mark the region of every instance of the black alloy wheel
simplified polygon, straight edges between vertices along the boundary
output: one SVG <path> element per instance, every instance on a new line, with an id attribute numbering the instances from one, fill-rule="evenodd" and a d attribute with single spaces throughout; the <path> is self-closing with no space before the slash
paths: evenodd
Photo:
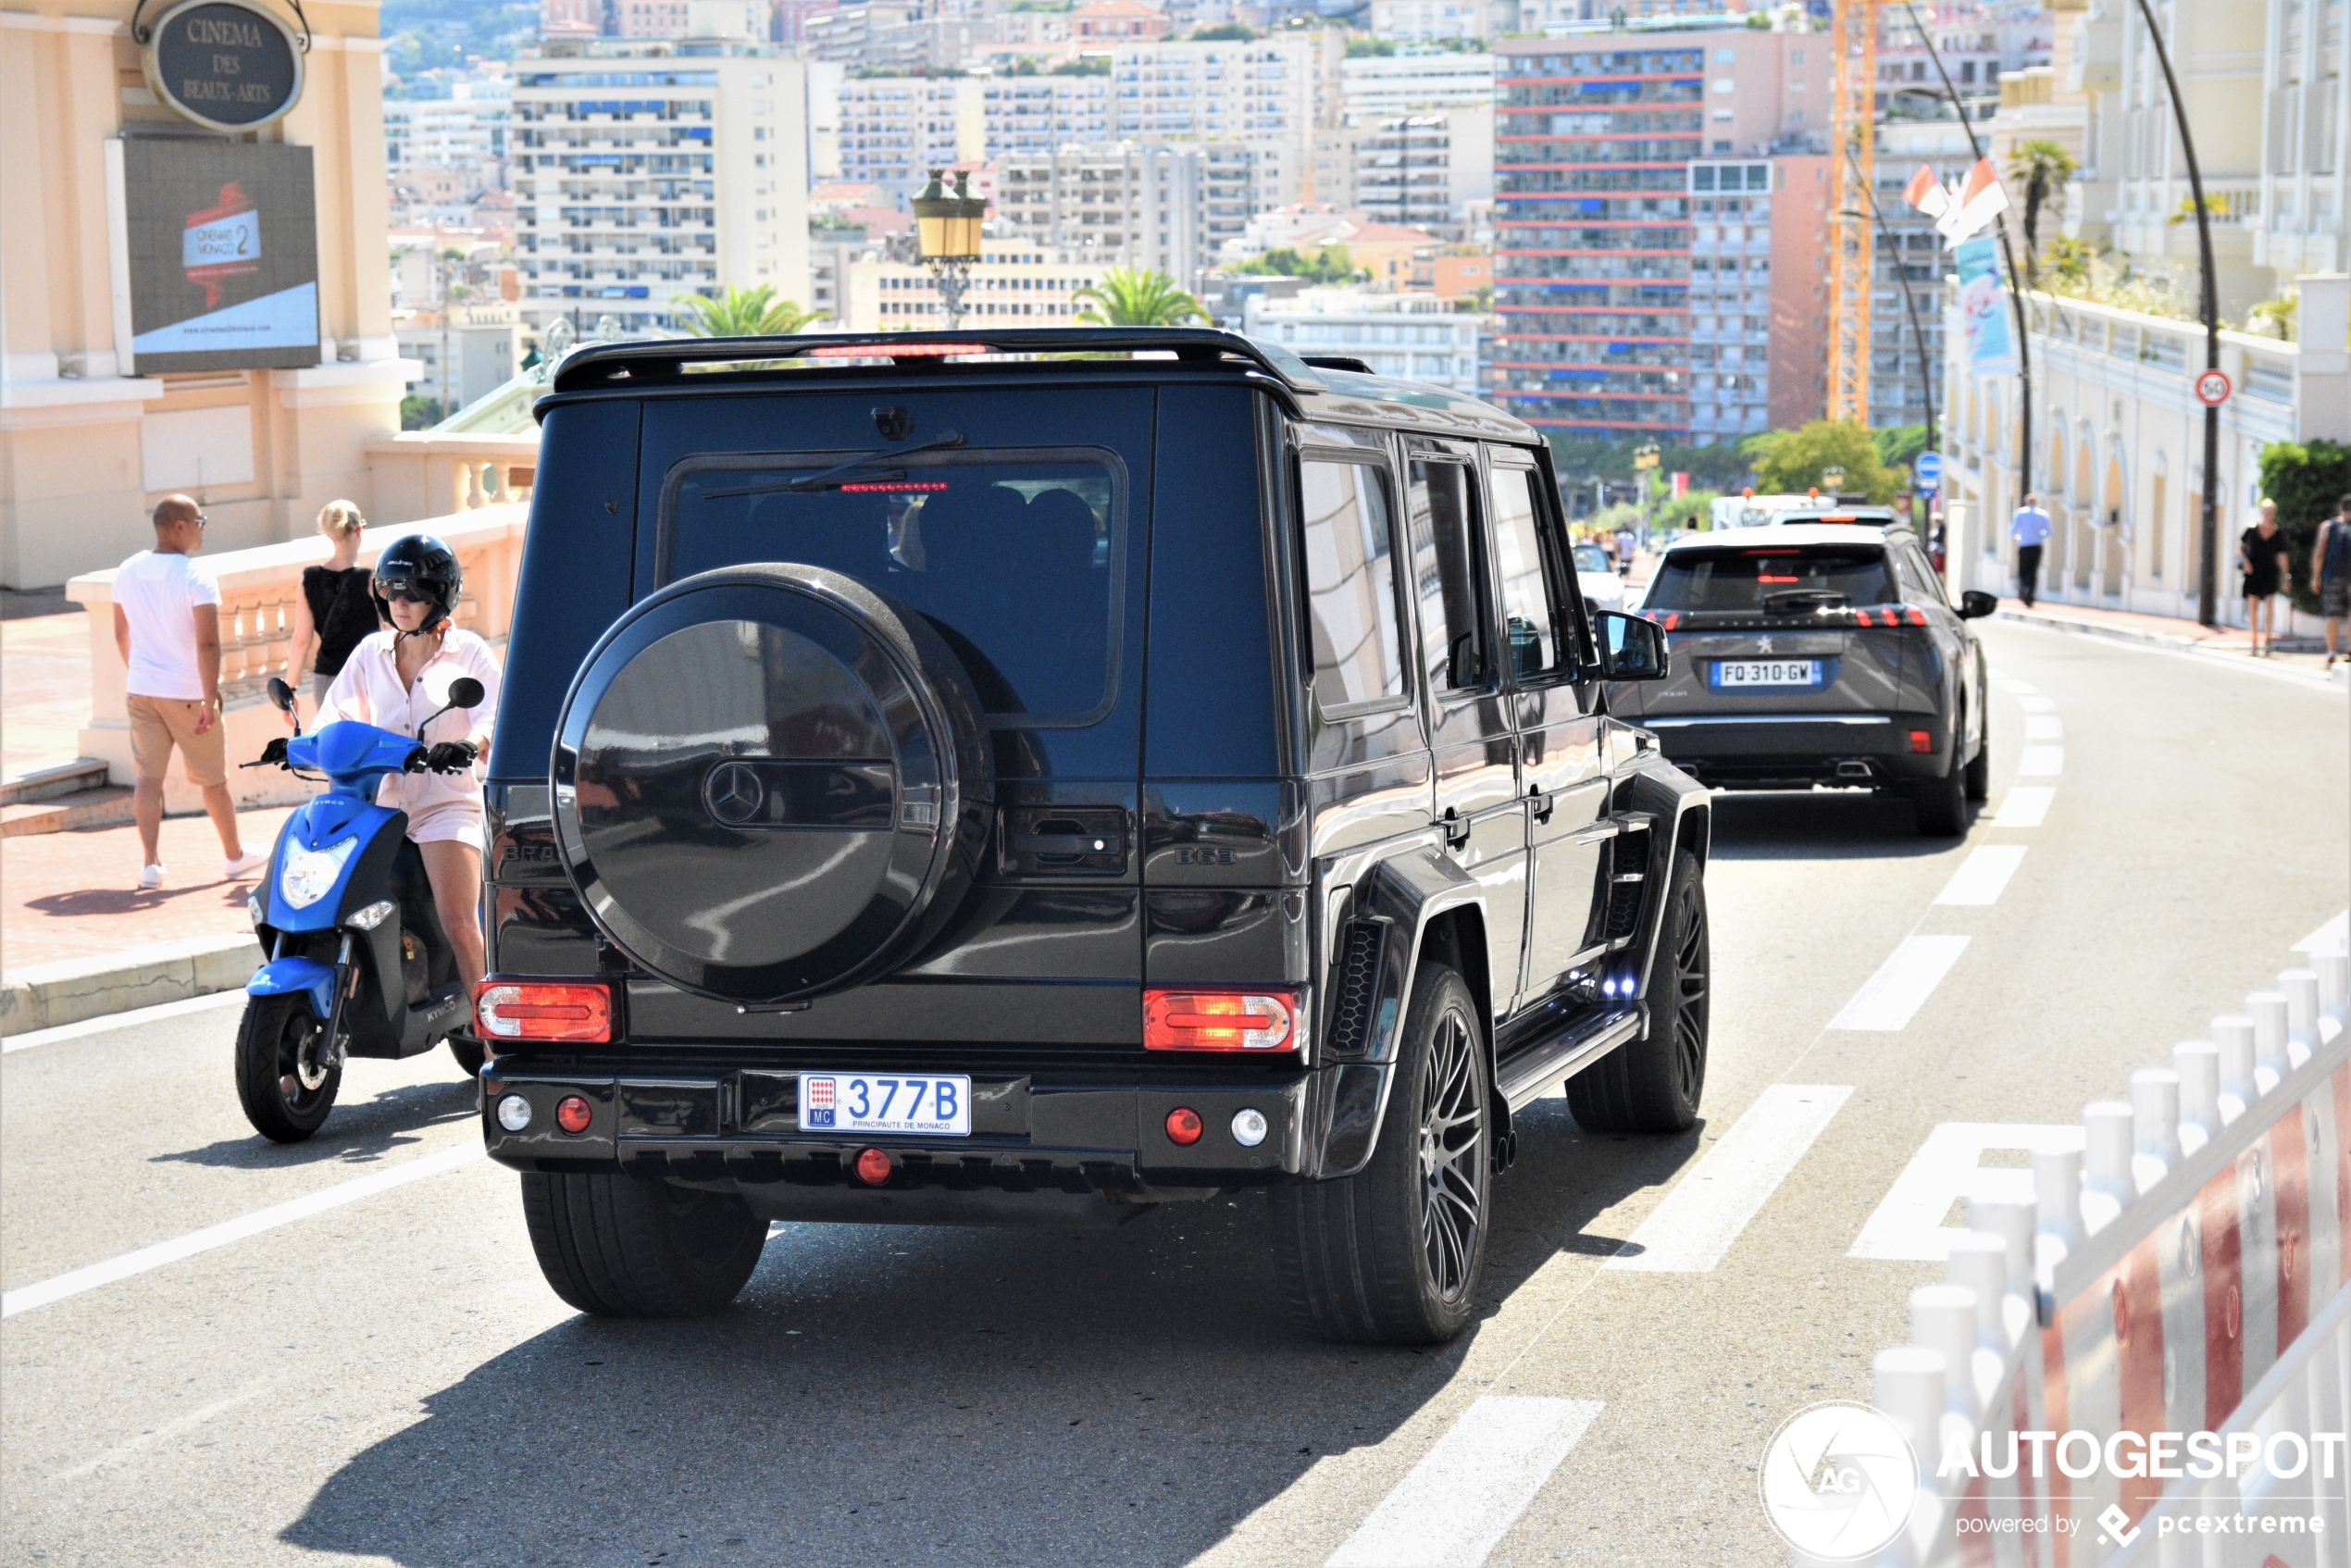
<path id="1" fill-rule="evenodd" d="M 1966 771 L 1962 759 L 1964 748 L 1963 732 L 1955 728 L 1949 762 L 1941 777 L 1915 784 L 1912 798 L 1917 830 L 1923 836 L 1950 838 L 1965 833 L 1968 824 Z"/>
<path id="2" fill-rule="evenodd" d="M 1569 1107 L 1579 1126 L 1595 1133 L 1679 1133 L 1695 1125 L 1703 1090 L 1709 1048 L 1710 992 L 1710 942 L 1701 865 L 1690 850 L 1678 849 L 1647 992 L 1648 1014 L 1645 1033 L 1567 1081 Z"/>
<path id="3" fill-rule="evenodd" d="M 1677 1100 L 1695 1109 L 1702 1092 L 1707 1060 L 1709 1031 L 1710 941 L 1701 883 L 1693 877 L 1672 914 L 1678 923 L 1668 934 L 1673 944 L 1671 986 L 1674 1081 Z"/>
<path id="4" fill-rule="evenodd" d="M 1470 1285 L 1472 1261 L 1477 1254 L 1485 1216 L 1483 1170 L 1487 1160 L 1485 1095 L 1474 1058 L 1477 1050 L 1467 1015 L 1450 1010 L 1438 1018 L 1420 1097 L 1418 1148 L 1422 1184 L 1422 1235 L 1430 1277 L 1442 1300 L 1458 1301 Z"/>
<path id="5" fill-rule="evenodd" d="M 247 1003 L 236 1047 L 236 1078 L 241 1104 L 251 1125 L 265 1137 L 279 1142 L 299 1142 L 315 1133 L 330 1114 L 339 1089 L 342 1068 L 323 1066 L 322 1027 L 313 1014 L 305 996 L 257 997 Z"/>

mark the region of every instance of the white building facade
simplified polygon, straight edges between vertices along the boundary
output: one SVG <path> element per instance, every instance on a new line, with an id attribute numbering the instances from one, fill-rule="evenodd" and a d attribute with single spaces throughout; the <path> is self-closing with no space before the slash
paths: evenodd
<path id="1" fill-rule="evenodd" d="M 1379 374 L 1428 382 L 1468 395 L 1478 396 L 1479 316 L 1454 311 L 1449 303 L 1424 294 L 1377 294 L 1350 290 L 1306 289 L 1289 299 L 1249 298 L 1244 306 L 1244 330 L 1249 335 L 1281 343 L 1302 355 L 1336 355 L 1359 359 Z"/>
<path id="2" fill-rule="evenodd" d="M 1086 305 L 1075 292 L 1100 280 L 1106 264 L 1037 247 L 1021 239 L 984 240 L 982 260 L 971 267 L 963 325 L 973 329 L 1002 324 L 1027 327 L 1071 326 Z M 929 270 L 919 264 L 878 258 L 854 260 L 847 264 L 841 329 L 853 332 L 945 327 L 946 317 Z"/>
<path id="3" fill-rule="evenodd" d="M 387 175 L 396 186 L 407 170 L 422 167 L 460 170 L 470 188 L 466 194 L 505 186 L 511 115 L 510 81 L 458 83 L 455 95 L 445 99 L 385 99 L 383 112 Z"/>
<path id="4" fill-rule="evenodd" d="M 1442 52 L 1351 57 L 1341 66 L 1342 112 L 1350 124 L 1365 125 L 1421 112 L 1463 108 L 1491 108 L 1497 101 L 1495 57 L 1491 55 Z M 1384 30 L 1375 30 L 1379 37 L 1394 36 Z"/>
<path id="5" fill-rule="evenodd" d="M 1163 145 L 1100 142 L 1069 143 L 1046 152 L 1014 152 L 996 160 L 996 217 L 1007 230 L 1031 243 L 1102 264 L 1163 270 L 1188 291 L 1196 291 L 1222 240 L 1245 229 L 1255 190 L 1254 165 L 1244 147 L 1215 143 Z"/>

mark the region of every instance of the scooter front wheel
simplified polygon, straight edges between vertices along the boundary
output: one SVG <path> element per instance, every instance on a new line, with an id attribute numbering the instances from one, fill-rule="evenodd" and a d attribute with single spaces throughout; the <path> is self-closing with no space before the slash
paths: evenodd
<path id="1" fill-rule="evenodd" d="M 339 1065 L 323 1069 L 315 1064 L 322 1026 L 301 995 L 280 995 L 251 998 L 244 1014 L 236 1048 L 236 1081 L 243 1110 L 255 1129 L 276 1142 L 296 1142 L 310 1137 L 323 1124 L 336 1099 L 342 1071 Z"/>

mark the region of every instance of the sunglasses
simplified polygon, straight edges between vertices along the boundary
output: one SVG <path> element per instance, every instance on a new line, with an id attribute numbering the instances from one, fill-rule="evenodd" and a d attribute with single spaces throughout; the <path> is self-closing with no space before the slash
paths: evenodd
<path id="1" fill-rule="evenodd" d="M 419 591 L 407 584 L 395 582 L 384 585 L 381 594 L 388 603 L 407 603 L 429 606 L 435 602 L 433 596 L 428 592 Z"/>

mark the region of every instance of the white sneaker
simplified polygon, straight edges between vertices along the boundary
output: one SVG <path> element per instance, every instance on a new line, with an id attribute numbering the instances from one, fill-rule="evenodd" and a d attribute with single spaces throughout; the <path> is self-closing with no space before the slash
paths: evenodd
<path id="1" fill-rule="evenodd" d="M 224 878 L 233 880 L 250 877 L 259 871 L 269 860 L 269 850 L 254 850 L 238 859 L 224 862 Z"/>
<path id="2" fill-rule="evenodd" d="M 143 867 L 137 885 L 141 890 L 152 890 L 162 887 L 166 868 L 160 864 L 151 864 Z"/>

